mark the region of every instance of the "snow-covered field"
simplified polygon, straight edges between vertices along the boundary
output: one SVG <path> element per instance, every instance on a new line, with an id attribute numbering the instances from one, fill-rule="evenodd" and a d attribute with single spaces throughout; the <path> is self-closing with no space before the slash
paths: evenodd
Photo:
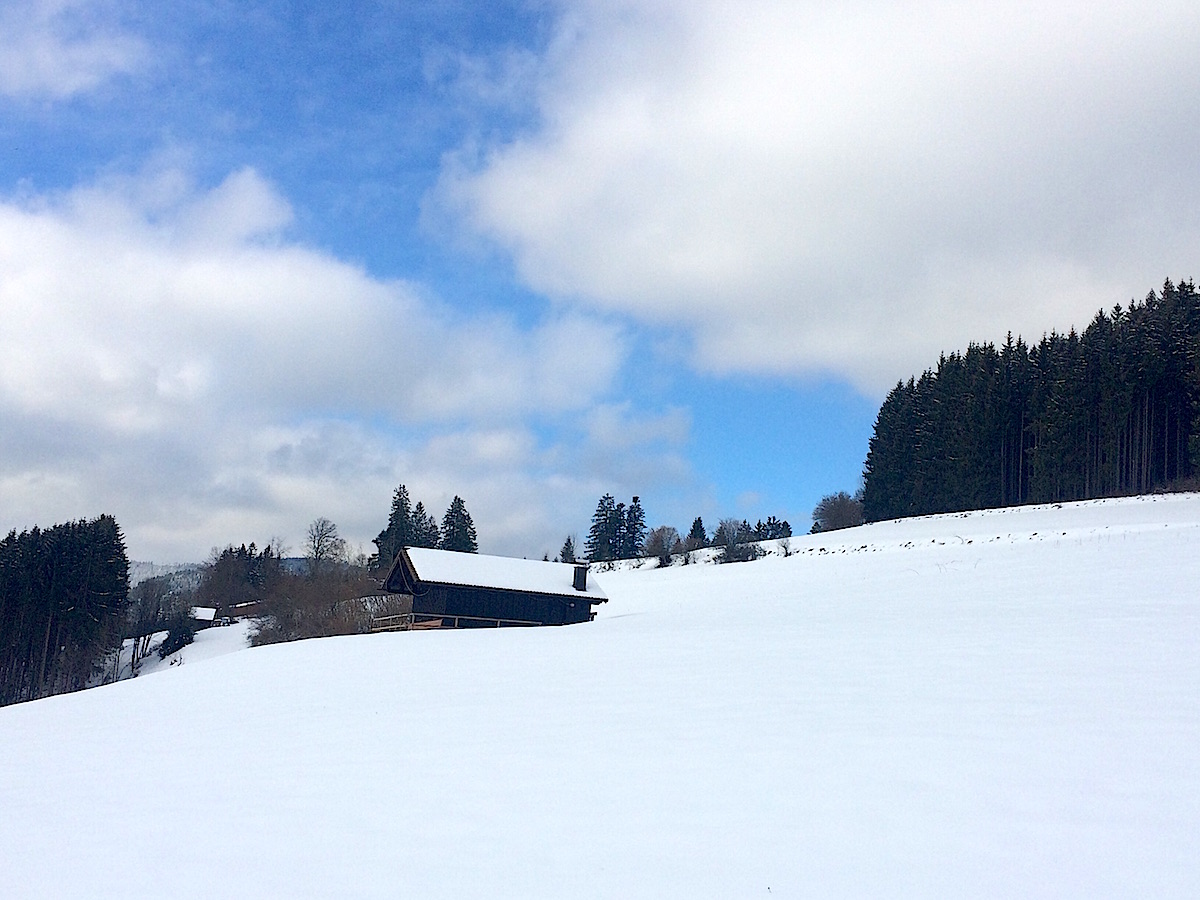
<path id="1" fill-rule="evenodd" d="M 177 665 L 147 677 L 0 710 L 0 897 L 123 897 L 150 891 L 173 897 L 1197 897 L 1200 886 L 1200 496 L 1183 495 L 925 518 L 793 539 L 791 554 L 744 564 L 614 572 L 597 576 L 610 599 L 593 624 L 554 629 L 386 634 L 270 646 Z"/>

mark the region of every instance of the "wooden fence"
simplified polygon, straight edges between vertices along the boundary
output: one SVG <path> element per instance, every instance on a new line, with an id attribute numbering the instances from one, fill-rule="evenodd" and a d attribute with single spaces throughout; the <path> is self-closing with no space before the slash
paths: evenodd
<path id="1" fill-rule="evenodd" d="M 543 624 L 536 621 L 456 615 L 445 615 L 414 613 L 371 617 L 370 633 L 468 627 L 526 627 L 537 626 Z"/>

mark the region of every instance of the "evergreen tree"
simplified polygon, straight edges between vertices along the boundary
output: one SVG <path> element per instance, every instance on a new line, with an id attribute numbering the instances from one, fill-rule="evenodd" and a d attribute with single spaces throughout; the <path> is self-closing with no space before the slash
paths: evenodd
<path id="1" fill-rule="evenodd" d="M 627 522 L 625 502 L 617 502 L 612 510 L 607 527 L 608 538 L 611 549 L 611 558 L 616 559 L 622 557 L 626 542 L 626 526 Z"/>
<path id="2" fill-rule="evenodd" d="M 125 632 L 128 600 L 128 562 L 120 529 L 112 516 L 103 515 L 93 520 L 68 523 L 43 530 L 37 528 L 18 534 L 13 530 L 0 544 L 0 705 L 82 688 L 106 655 L 119 647 Z"/>
<path id="3" fill-rule="evenodd" d="M 394 491 L 389 519 L 386 526 L 373 541 L 377 548 L 376 567 L 383 570 L 387 570 L 402 547 L 414 545 L 414 523 L 409 494 L 405 485 L 401 483 Z"/>
<path id="4" fill-rule="evenodd" d="M 261 601 L 272 592 L 282 576 L 282 560 L 269 544 L 260 553 L 253 542 L 248 547 L 244 544 L 236 548 L 231 545 L 215 555 L 202 573 L 196 597 L 197 605 L 227 609 L 243 604 Z"/>
<path id="5" fill-rule="evenodd" d="M 576 561 L 574 541 L 572 536 L 568 535 L 565 540 L 559 554 L 560 561 L 564 563 L 575 563 Z"/>
<path id="6" fill-rule="evenodd" d="M 696 517 L 693 522 L 685 541 L 685 546 L 688 551 L 699 549 L 708 546 L 708 537 L 701 517 Z"/>
<path id="7" fill-rule="evenodd" d="M 475 527 L 462 498 L 456 495 L 453 499 L 443 518 L 441 529 L 441 549 L 461 552 L 476 553 L 478 549 Z"/>
<path id="8" fill-rule="evenodd" d="M 765 522 L 759 519 L 753 530 L 753 541 L 774 540 L 791 537 L 791 525 L 785 520 L 781 521 L 771 515 Z"/>
<path id="9" fill-rule="evenodd" d="M 879 410 L 864 467 L 863 509 L 868 520 L 1032 502 L 1051 502 L 1138 493 L 1193 484 L 1200 469 L 1200 415 L 1200 368 L 1196 363 L 1200 337 L 1200 297 L 1191 281 L 1175 285 L 1168 279 L 1158 293 L 1099 314 L 1083 332 L 1051 333 L 1031 347 L 1009 335 L 999 352 L 991 344 L 971 344 L 965 353 L 941 357 L 936 369 L 894 387 Z"/>
<path id="10" fill-rule="evenodd" d="M 790 524 L 787 520 L 778 520 L 774 516 L 770 516 L 765 524 L 765 539 L 772 540 L 776 540 L 788 538 L 792 537 L 792 530 Z"/>
<path id="11" fill-rule="evenodd" d="M 620 554 L 621 558 L 631 559 L 639 557 L 643 554 L 647 529 L 645 523 L 645 515 L 638 496 L 634 496 L 625 514 L 624 527 L 620 536 Z"/>
<path id="12" fill-rule="evenodd" d="M 614 559 L 616 551 L 614 527 L 617 516 L 615 498 L 610 494 L 605 494 L 598 502 L 592 521 L 585 547 L 587 559 L 593 562 Z"/>
<path id="13" fill-rule="evenodd" d="M 424 548 L 438 548 L 441 542 L 441 534 L 435 518 L 425 510 L 422 502 L 418 501 L 412 512 L 412 537 L 410 546 Z"/>
<path id="14" fill-rule="evenodd" d="M 598 503 L 592 522 L 585 548 L 589 561 L 597 561 L 621 558 L 637 558 L 643 553 L 646 533 L 645 517 L 639 497 L 635 496 L 628 508 L 624 503 L 617 503 L 611 494 L 605 494 Z"/>

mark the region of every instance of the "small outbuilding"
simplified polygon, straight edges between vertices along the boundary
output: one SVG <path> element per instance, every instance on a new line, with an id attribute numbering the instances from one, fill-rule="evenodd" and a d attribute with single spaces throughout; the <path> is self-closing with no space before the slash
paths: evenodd
<path id="1" fill-rule="evenodd" d="M 196 623 L 195 627 L 198 629 L 207 628 L 213 626 L 216 619 L 217 609 L 212 607 L 202 607 L 196 606 L 190 608 L 189 614 L 191 619 Z"/>
<path id="2" fill-rule="evenodd" d="M 405 596 L 412 608 L 405 614 L 411 628 L 450 628 L 558 625 L 586 622 L 594 618 L 593 606 L 608 601 L 595 582 L 589 584 L 587 564 L 565 564 L 420 548 L 403 548 L 396 557 L 383 583 L 385 591 Z"/>

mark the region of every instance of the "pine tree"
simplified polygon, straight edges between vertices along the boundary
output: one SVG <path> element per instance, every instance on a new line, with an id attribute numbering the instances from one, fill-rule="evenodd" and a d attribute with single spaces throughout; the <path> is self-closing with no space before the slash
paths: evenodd
<path id="1" fill-rule="evenodd" d="M 563 545 L 559 553 L 559 558 L 562 563 L 576 563 L 574 540 L 569 534 L 565 540 Z"/>
<path id="2" fill-rule="evenodd" d="M 476 553 L 478 549 L 475 527 L 462 498 L 456 495 L 453 499 L 443 518 L 441 529 L 441 549 L 461 552 Z"/>
<path id="3" fill-rule="evenodd" d="M 701 517 L 696 517 L 685 540 L 685 548 L 690 551 L 702 548 L 708 546 L 708 537 Z"/>

